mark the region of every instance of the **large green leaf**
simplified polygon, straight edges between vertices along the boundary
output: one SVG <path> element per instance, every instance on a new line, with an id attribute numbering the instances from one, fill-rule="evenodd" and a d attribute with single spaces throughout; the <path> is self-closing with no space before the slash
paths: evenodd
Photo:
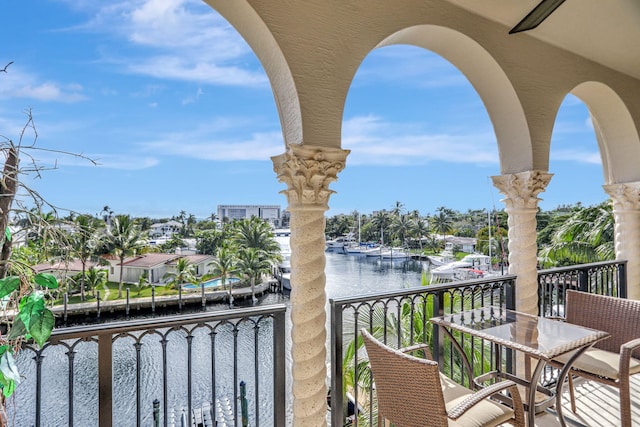
<path id="1" fill-rule="evenodd" d="M 39 317 L 45 309 L 45 303 L 41 292 L 34 292 L 22 298 L 19 305 L 19 316 L 22 320 L 30 333 L 30 329 L 31 321 L 32 317 Z"/>
<path id="2" fill-rule="evenodd" d="M 5 237 L 7 241 L 11 241 L 11 231 L 9 226 L 8 225 L 5 229 Z"/>
<path id="3" fill-rule="evenodd" d="M 31 315 L 31 321 L 28 328 L 29 332 L 41 348 L 49 338 L 55 325 L 55 318 L 51 310 L 44 308 L 46 309 L 37 315 Z"/>
<path id="4" fill-rule="evenodd" d="M 8 276 L 0 280 L 0 299 L 8 295 L 12 292 L 19 288 L 20 284 L 20 279 L 16 276 Z"/>
<path id="5" fill-rule="evenodd" d="M 49 289 L 58 289 L 58 282 L 55 276 L 51 274 L 47 273 L 39 273 L 34 277 L 35 282 L 42 287 Z"/>
<path id="6" fill-rule="evenodd" d="M 24 323 L 20 317 L 16 317 L 7 336 L 8 340 L 14 339 L 25 336 L 28 332 Z"/>

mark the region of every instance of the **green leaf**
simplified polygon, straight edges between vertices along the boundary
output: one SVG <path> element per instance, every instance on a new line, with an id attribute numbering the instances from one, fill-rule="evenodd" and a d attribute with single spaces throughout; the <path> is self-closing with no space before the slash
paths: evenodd
<path id="1" fill-rule="evenodd" d="M 37 315 L 32 315 L 30 324 L 28 328 L 29 332 L 41 348 L 49 338 L 55 325 L 55 318 L 51 310 L 47 309 Z"/>
<path id="2" fill-rule="evenodd" d="M 20 279 L 16 276 L 8 276 L 0 280 L 0 299 L 8 295 L 12 292 L 19 288 L 20 284 Z"/>
<path id="3" fill-rule="evenodd" d="M 0 370 L 6 379 L 14 381 L 16 383 L 20 383 L 21 378 L 17 368 L 15 360 L 11 351 L 6 351 L 0 358 Z"/>
<path id="4" fill-rule="evenodd" d="M 55 276 L 51 274 L 47 273 L 40 273 L 35 276 L 34 280 L 37 284 L 44 288 L 53 289 L 58 289 L 58 282 Z"/>
<path id="5" fill-rule="evenodd" d="M 14 339 L 25 336 L 28 332 L 24 323 L 20 317 L 16 317 L 10 330 L 7 336 L 8 340 Z"/>
<path id="6" fill-rule="evenodd" d="M 7 241 L 11 241 L 12 236 L 11 235 L 11 231 L 9 226 L 8 225 L 5 229 L 5 237 Z"/>
<path id="7" fill-rule="evenodd" d="M 41 292 L 34 292 L 22 298 L 19 305 L 19 316 L 22 320 L 26 327 L 27 331 L 31 333 L 30 328 L 31 322 L 32 317 L 39 317 L 45 309 L 45 303 Z"/>

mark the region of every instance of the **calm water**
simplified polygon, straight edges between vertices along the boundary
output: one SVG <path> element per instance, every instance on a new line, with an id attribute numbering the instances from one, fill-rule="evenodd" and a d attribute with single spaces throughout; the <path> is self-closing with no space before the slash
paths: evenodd
<path id="1" fill-rule="evenodd" d="M 413 260 L 393 261 L 371 257 L 326 253 L 327 298 L 333 298 L 420 286 L 423 272 L 427 267 L 427 263 Z M 68 407 L 66 397 L 68 390 L 68 349 L 56 345 L 46 353 L 42 366 L 43 384 L 43 426 L 57 426 L 68 425 Z M 114 409 L 114 426 L 135 426 L 135 405 L 130 404 L 135 397 L 135 348 L 132 340 L 122 339 L 114 343 Z M 93 409 L 97 404 L 97 346 L 93 343 L 78 343 L 75 359 L 76 374 L 74 384 L 75 393 L 74 408 L 76 425 L 89 426 L 97 424 L 97 414 Z M 152 425 L 152 400 L 162 396 L 161 348 L 158 338 L 151 335 L 145 339 L 140 356 L 144 369 L 142 406 L 150 409 L 143 412 L 143 425 Z M 35 390 L 35 365 L 33 355 L 25 351 L 19 357 L 20 372 L 26 378 L 17 390 L 15 398 L 9 405 L 16 426 L 33 426 L 34 395 L 28 390 Z M 206 330 L 198 330 L 193 337 L 193 352 L 194 406 L 209 400 L 211 380 L 210 371 L 211 349 L 209 334 Z M 180 332 L 170 341 L 168 381 L 170 386 L 169 406 L 178 409 L 184 405 L 187 373 L 185 337 Z M 263 351 L 258 361 L 260 366 L 261 398 L 264 402 L 260 409 L 261 425 L 268 425 L 272 414 L 271 399 L 263 399 L 270 391 L 269 378 L 273 362 L 269 356 L 271 327 L 261 327 L 260 347 Z M 233 336 L 230 330 L 219 334 L 218 359 L 219 369 L 216 375 L 216 388 L 220 395 L 232 395 L 232 365 L 226 366 L 232 360 Z M 238 339 L 239 355 L 244 355 L 239 362 L 241 373 L 251 373 L 255 362 L 250 356 L 253 352 L 253 339 L 250 331 L 246 331 L 246 339 Z M 284 301 L 280 295 L 268 294 L 258 302 L 262 305 Z M 252 377 L 241 377 L 250 384 L 255 383 Z M 250 404 L 250 418 L 254 417 L 254 404 Z M 223 306 L 210 306 L 210 310 L 227 308 Z M 248 299 L 239 305 L 251 304 Z"/>
<path id="2" fill-rule="evenodd" d="M 358 295 L 420 286 L 422 282 L 422 274 L 428 267 L 428 261 L 402 260 L 383 260 L 378 257 L 369 257 L 326 252 L 326 290 L 328 298 L 333 298 Z"/>

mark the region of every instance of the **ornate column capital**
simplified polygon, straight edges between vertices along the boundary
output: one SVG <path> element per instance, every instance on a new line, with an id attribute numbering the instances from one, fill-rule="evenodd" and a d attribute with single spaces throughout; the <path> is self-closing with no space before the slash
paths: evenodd
<path id="1" fill-rule="evenodd" d="M 603 187 L 606 192 L 611 196 L 615 210 L 618 211 L 636 211 L 640 210 L 640 182 L 631 182 L 629 183 L 625 183 L 605 185 Z"/>
<path id="2" fill-rule="evenodd" d="M 533 170 L 512 174 L 505 174 L 491 177 L 494 185 L 506 198 L 502 200 L 505 203 L 507 210 L 519 209 L 518 210 L 536 209 L 537 205 L 540 200 L 537 196 L 540 192 L 544 191 L 551 179 L 553 175 L 539 170 Z"/>
<path id="3" fill-rule="evenodd" d="M 289 188 L 280 192 L 287 196 L 289 210 L 319 210 L 326 211 L 328 207 L 328 199 L 334 191 L 329 189 L 329 184 L 337 179 L 337 175 L 345 166 L 346 157 L 351 151 L 337 148 L 292 144 L 287 147 L 286 153 L 271 158 L 279 181 L 285 183 Z"/>

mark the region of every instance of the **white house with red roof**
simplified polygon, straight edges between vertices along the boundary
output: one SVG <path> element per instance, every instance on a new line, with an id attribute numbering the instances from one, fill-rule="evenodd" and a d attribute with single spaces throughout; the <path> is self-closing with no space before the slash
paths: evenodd
<path id="1" fill-rule="evenodd" d="M 123 265 L 123 282 L 128 283 L 137 283 L 142 275 L 146 272 L 149 283 L 154 284 L 159 284 L 163 282 L 163 278 L 167 272 L 175 272 L 177 262 L 181 258 L 186 258 L 189 262 L 195 266 L 195 272 L 198 277 L 202 276 L 210 271 L 208 264 L 215 258 L 211 255 L 183 255 L 159 253 L 149 253 L 147 254 L 134 256 L 125 258 Z M 104 258 L 109 262 L 108 275 L 108 280 L 114 282 L 120 281 L 120 259 L 112 256 Z"/>

